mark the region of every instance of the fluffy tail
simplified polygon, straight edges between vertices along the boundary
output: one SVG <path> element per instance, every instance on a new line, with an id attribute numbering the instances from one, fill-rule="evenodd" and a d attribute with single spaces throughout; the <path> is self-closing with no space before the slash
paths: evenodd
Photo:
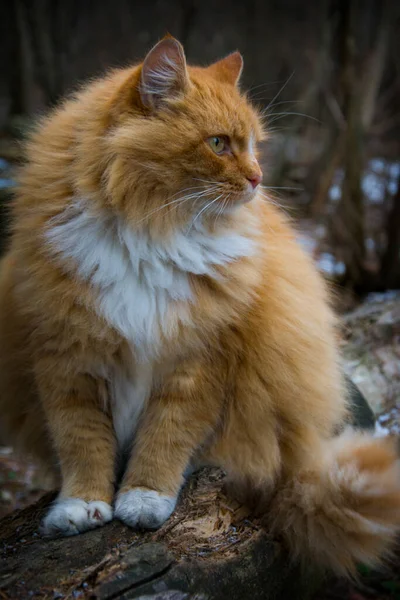
<path id="1" fill-rule="evenodd" d="M 396 535 L 400 530 L 400 463 L 393 440 L 373 437 L 369 434 L 348 431 L 327 443 L 322 456 L 317 458 L 313 467 L 297 474 L 295 478 L 281 485 L 275 495 L 269 512 L 270 526 L 275 533 L 283 536 L 297 558 L 304 562 L 312 562 L 334 571 L 340 575 L 354 575 L 357 563 L 376 565 L 391 552 Z"/>

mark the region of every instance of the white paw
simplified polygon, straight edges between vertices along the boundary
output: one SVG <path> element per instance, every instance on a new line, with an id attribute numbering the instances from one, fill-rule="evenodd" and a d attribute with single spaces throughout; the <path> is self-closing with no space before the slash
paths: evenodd
<path id="1" fill-rule="evenodd" d="M 67 498 L 57 500 L 51 508 L 43 520 L 40 527 L 40 532 L 42 536 L 54 538 L 55 537 L 76 535 L 80 533 L 103 525 L 112 520 L 113 515 L 111 506 L 102 501 L 95 501 L 87 502 L 78 498 Z"/>
<path id="2" fill-rule="evenodd" d="M 115 516 L 129 526 L 150 529 L 155 529 L 159 527 L 169 518 L 175 507 L 177 499 L 175 496 L 171 496 L 163 495 L 156 491 L 137 488 L 120 494 L 117 498 L 115 506 Z"/>

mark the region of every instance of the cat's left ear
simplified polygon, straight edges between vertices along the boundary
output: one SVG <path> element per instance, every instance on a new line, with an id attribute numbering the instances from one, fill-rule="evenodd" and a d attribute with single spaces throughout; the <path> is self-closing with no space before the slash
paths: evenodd
<path id="1" fill-rule="evenodd" d="M 237 51 L 236 51 L 208 67 L 208 69 L 216 79 L 221 82 L 230 84 L 234 86 L 238 84 L 243 68 L 243 56 Z"/>
<path id="2" fill-rule="evenodd" d="M 168 36 L 163 39 L 150 50 L 145 59 L 142 66 L 139 87 L 139 91 L 142 103 L 148 109 L 156 109 L 169 99 L 178 97 L 184 93 L 190 84 L 187 69 L 184 51 L 182 46 L 175 38 Z"/>

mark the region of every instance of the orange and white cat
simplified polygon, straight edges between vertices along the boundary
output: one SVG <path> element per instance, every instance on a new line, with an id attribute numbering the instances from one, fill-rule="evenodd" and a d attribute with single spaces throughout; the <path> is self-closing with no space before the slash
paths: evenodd
<path id="1" fill-rule="evenodd" d="M 172 514 L 186 473 L 200 464 L 220 465 L 238 485 L 255 492 L 269 492 L 265 518 L 269 529 L 285 537 L 294 553 L 342 573 L 352 572 L 357 561 L 375 562 L 388 550 L 400 525 L 400 482 L 398 456 L 388 441 L 350 430 L 334 436 L 347 417 L 346 396 L 342 380 L 335 321 L 321 277 L 297 243 L 287 219 L 259 191 L 261 172 L 257 160 L 257 143 L 263 136 L 259 116 L 237 85 L 243 62 L 238 52 L 206 68 L 187 66 L 181 44 L 169 36 L 154 47 L 139 66 L 112 72 L 85 87 L 43 120 L 27 145 L 27 163 L 21 170 L 14 206 L 12 239 L 0 271 L 0 398 L 2 423 L 12 442 L 61 474 L 61 492 L 42 523 L 44 536 L 71 535 L 99 526 L 116 517 L 132 527 L 157 528 Z M 125 467 L 121 480 L 117 475 L 122 460 Z"/>

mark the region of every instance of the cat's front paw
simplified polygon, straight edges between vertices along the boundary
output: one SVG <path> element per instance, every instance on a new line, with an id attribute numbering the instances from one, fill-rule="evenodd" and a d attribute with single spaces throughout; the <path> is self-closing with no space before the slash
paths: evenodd
<path id="1" fill-rule="evenodd" d="M 135 488 L 126 492 L 120 493 L 116 500 L 115 507 L 115 517 L 119 519 L 131 527 L 151 529 L 157 529 L 167 520 L 175 508 L 177 497 L 173 496 L 164 495 L 156 491 L 142 488 Z"/>
<path id="2" fill-rule="evenodd" d="M 95 501 L 87 502 L 78 498 L 64 498 L 56 501 L 50 509 L 41 524 L 39 532 L 42 536 L 52 538 L 64 536 L 72 536 L 103 525 L 112 520 L 113 515 L 111 506 L 103 501 Z"/>

